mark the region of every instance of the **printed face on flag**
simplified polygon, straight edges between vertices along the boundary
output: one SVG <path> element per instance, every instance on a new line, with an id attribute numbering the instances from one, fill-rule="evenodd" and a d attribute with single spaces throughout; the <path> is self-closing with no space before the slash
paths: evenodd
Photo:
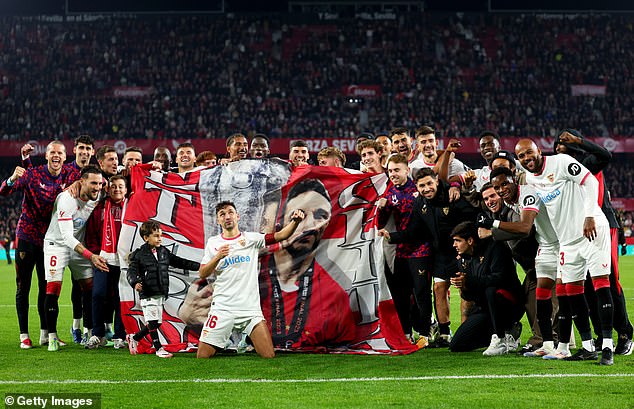
<path id="1" fill-rule="evenodd" d="M 332 216 L 332 208 L 330 196 L 327 189 L 319 179 L 313 178 L 307 178 L 293 185 L 288 192 L 286 201 L 283 205 L 279 222 L 285 226 L 289 224 L 294 211 L 299 210 L 303 210 L 305 214 L 305 218 L 300 222 L 295 232 L 287 242 L 286 250 L 295 258 L 299 257 L 312 253 L 318 246 L 329 223 Z"/>

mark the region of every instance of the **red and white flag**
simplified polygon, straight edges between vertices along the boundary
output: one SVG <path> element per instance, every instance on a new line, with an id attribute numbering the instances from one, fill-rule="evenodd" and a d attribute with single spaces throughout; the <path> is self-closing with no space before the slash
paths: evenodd
<path id="1" fill-rule="evenodd" d="M 384 276 L 384 261 L 381 238 L 376 235 L 376 201 L 386 189 L 388 181 L 384 174 L 361 174 L 340 168 L 304 166 L 291 169 L 285 161 L 253 159 L 184 174 L 165 173 L 134 167 L 131 171 L 133 193 L 127 204 L 118 247 L 120 259 L 126 261 L 128 254 L 143 243 L 138 231 L 141 224 L 150 219 L 162 224 L 163 244 L 178 256 L 197 261 L 202 259 L 206 239 L 221 232 L 215 218 L 215 204 L 223 200 L 233 200 L 240 215 L 240 230 L 270 233 L 286 224 L 293 210 L 301 208 L 307 216 L 291 239 L 267 249 L 260 257 L 260 293 L 263 312 L 273 336 L 276 349 L 312 352 L 380 354 L 401 354 L 414 352 L 417 348 L 405 339 Z M 212 298 L 213 285 L 197 280 L 197 271 L 170 270 L 170 294 L 166 301 L 160 333 L 161 342 L 171 351 L 194 350 Z M 120 286 L 123 318 L 127 333 L 135 333 L 144 320 L 137 295 L 125 280 L 126 265 L 123 261 Z M 139 352 L 148 352 L 152 349 L 148 339 L 139 344 Z"/>

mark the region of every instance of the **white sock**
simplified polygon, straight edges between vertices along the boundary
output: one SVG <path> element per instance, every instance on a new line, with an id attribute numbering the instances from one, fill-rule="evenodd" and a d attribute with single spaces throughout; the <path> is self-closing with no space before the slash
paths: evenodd
<path id="1" fill-rule="evenodd" d="M 57 335 L 56 332 L 52 332 L 54 333 L 50 333 L 48 334 L 49 340 L 49 342 L 54 341 L 52 340 L 57 339 Z"/>
<path id="2" fill-rule="evenodd" d="M 543 344 L 543 348 L 545 349 L 549 349 L 554 350 L 554 341 L 544 341 Z"/>
<path id="3" fill-rule="evenodd" d="M 75 330 L 80 329 L 81 327 L 81 319 L 73 319 L 72 329 Z"/>
<path id="4" fill-rule="evenodd" d="M 91 335 L 90 332 L 92 332 L 88 329 L 89 328 L 83 327 L 83 334 L 88 334 L 89 336 Z"/>
<path id="5" fill-rule="evenodd" d="M 21 333 L 20 336 L 20 340 L 21 342 L 27 339 L 29 339 L 29 334 L 27 333 Z"/>
<path id="6" fill-rule="evenodd" d="M 595 350 L 595 348 L 594 343 L 592 339 L 588 340 L 583 340 L 582 343 L 582 347 L 586 350 L 592 352 L 596 351 Z"/>
<path id="7" fill-rule="evenodd" d="M 612 350 L 614 350 L 614 346 L 613 339 L 611 338 L 603 338 L 602 343 L 602 348 L 609 348 Z"/>
<path id="8" fill-rule="evenodd" d="M 565 353 L 569 352 L 569 343 L 559 342 L 557 350 L 557 352 Z"/>
<path id="9" fill-rule="evenodd" d="M 105 328 L 106 332 L 110 331 L 111 333 L 112 329 L 112 323 L 105 323 Z"/>
<path id="10" fill-rule="evenodd" d="M 40 331 L 40 340 L 46 340 L 48 337 L 48 330 L 42 329 Z"/>

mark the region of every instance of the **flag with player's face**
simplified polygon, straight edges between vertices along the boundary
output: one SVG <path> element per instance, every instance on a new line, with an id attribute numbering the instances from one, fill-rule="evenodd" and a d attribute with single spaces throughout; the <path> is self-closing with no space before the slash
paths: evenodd
<path id="1" fill-rule="evenodd" d="M 386 190 L 387 178 L 382 174 L 363 174 L 339 168 L 303 166 L 291 169 L 285 162 L 274 160 L 243 160 L 232 164 L 191 172 L 183 175 L 132 168 L 132 195 L 127 205 L 119 242 L 121 259 L 144 243 L 138 232 L 141 224 L 150 219 L 162 223 L 163 244 L 180 257 L 200 261 L 207 238 L 220 233 L 215 217 L 215 204 L 224 200 L 233 201 L 240 215 L 239 226 L 242 231 L 272 233 L 288 224 L 294 210 L 302 209 L 306 216 L 290 239 L 264 250 L 260 258 L 260 294 L 262 309 L 277 349 L 287 350 L 344 353 L 408 353 L 417 350 L 404 337 L 383 274 L 383 253 L 381 239 L 376 236 L 375 201 Z M 170 294 L 166 302 L 160 334 L 161 341 L 170 351 L 181 351 L 194 348 L 213 297 L 213 284 L 197 281 L 198 272 L 170 270 Z M 125 280 L 125 266 L 122 266 L 121 294 L 123 318 L 127 333 L 135 333 L 144 321 L 138 297 Z M 150 351 L 149 339 L 140 344 L 141 353 Z"/>

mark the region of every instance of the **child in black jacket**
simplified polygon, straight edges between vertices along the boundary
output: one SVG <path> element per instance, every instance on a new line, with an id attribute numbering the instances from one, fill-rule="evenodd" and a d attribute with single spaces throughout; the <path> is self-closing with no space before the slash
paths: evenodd
<path id="1" fill-rule="evenodd" d="M 163 358 L 169 358 L 173 355 L 165 350 L 160 342 L 157 331 L 162 322 L 163 305 L 169 291 L 169 266 L 196 271 L 201 267 L 199 263 L 187 260 L 174 255 L 165 247 L 161 246 L 162 234 L 159 222 L 149 221 L 141 225 L 140 231 L 145 243 L 131 254 L 127 277 L 129 283 L 139 294 L 144 317 L 147 326 L 143 326 L 136 334 L 127 336 L 128 343 L 131 354 L 136 354 L 138 342 L 149 334 L 156 351 L 157 356 Z"/>

